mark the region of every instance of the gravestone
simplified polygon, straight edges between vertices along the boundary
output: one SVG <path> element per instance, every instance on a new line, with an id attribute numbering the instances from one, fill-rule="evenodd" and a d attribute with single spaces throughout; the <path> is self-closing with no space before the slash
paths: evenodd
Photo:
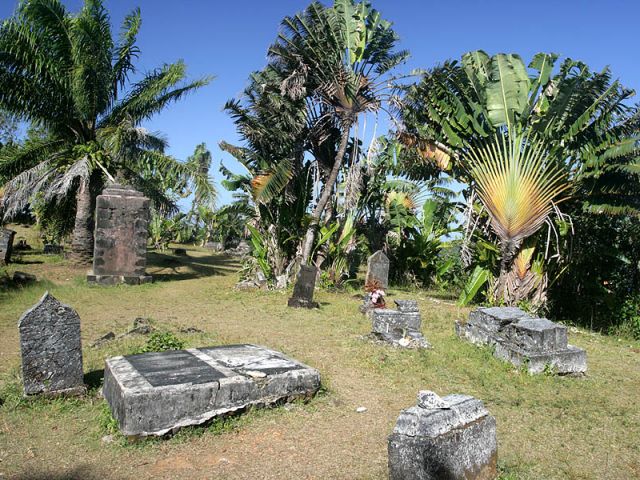
<path id="1" fill-rule="evenodd" d="M 315 308 L 319 307 L 318 303 L 313 301 L 313 297 L 315 288 L 315 284 L 317 276 L 317 269 L 315 266 L 307 265 L 302 265 L 298 274 L 297 277 L 292 297 L 288 301 L 288 306 L 296 308 Z"/>
<path id="2" fill-rule="evenodd" d="M 534 374 L 546 372 L 549 368 L 561 375 L 577 375 L 585 373 L 587 369 L 587 358 L 584 350 L 568 344 L 567 328 L 544 318 L 536 318 L 515 307 L 494 307 L 490 308 L 479 308 L 469 314 L 468 322 L 456 322 L 456 332 L 459 337 L 475 344 L 492 346 L 496 357 L 510 362 L 516 366 L 525 366 L 529 372 Z"/>
<path id="3" fill-rule="evenodd" d="M 429 391 L 421 391 L 418 395 L 418 404 L 402 411 L 388 440 L 388 463 L 390 480 L 405 480 L 409 479 L 424 480 L 489 480 L 497 477 L 497 447 L 495 418 L 489 414 L 482 402 L 470 396 L 455 394 L 441 398 Z"/>
<path id="4" fill-rule="evenodd" d="M 384 251 L 378 250 L 369 257 L 367 265 L 367 272 L 365 281 L 365 285 L 372 285 L 377 281 L 381 289 L 386 289 L 388 286 L 389 264 L 389 260 Z"/>
<path id="5" fill-rule="evenodd" d="M 87 276 L 88 282 L 108 285 L 121 283 L 132 284 L 139 284 L 151 281 L 151 276 L 145 274 L 150 200 L 133 188 L 116 184 L 112 184 L 105 189 L 102 194 L 97 197 L 96 208 L 95 242 L 93 264 L 93 270 Z"/>
<path id="6" fill-rule="evenodd" d="M 22 362 L 22 372 L 25 395 L 41 394 L 82 394 L 86 391 L 83 381 L 83 367 L 80 332 L 80 318 L 72 308 L 59 302 L 53 296 L 46 292 L 37 304 L 23 314 L 18 323 L 20 338 Z"/>
<path id="7" fill-rule="evenodd" d="M 16 232 L 12 230 L 4 228 L 0 228 L 0 265 L 5 265 L 11 262 L 11 256 L 12 252 L 13 242 Z"/>
<path id="8" fill-rule="evenodd" d="M 110 358 L 106 361 L 103 394 L 123 434 L 131 436 L 163 435 L 184 426 L 200 424 L 216 416 L 254 406 L 260 406 L 314 396 L 320 386 L 320 376 L 318 371 L 272 350 L 255 345 L 243 344 L 142 354 Z"/>
<path id="9" fill-rule="evenodd" d="M 372 322 L 372 334 L 379 339 L 392 345 L 405 348 L 430 348 L 430 344 L 424 337 L 421 332 L 421 316 L 418 309 L 417 301 L 413 300 L 394 300 L 398 310 L 383 308 L 373 309 L 368 311 L 368 315 Z"/>

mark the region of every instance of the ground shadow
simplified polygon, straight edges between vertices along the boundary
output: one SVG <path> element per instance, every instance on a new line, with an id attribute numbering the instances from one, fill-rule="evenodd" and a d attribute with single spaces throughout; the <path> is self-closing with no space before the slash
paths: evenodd
<path id="1" fill-rule="evenodd" d="M 65 471 L 32 471 L 11 477 L 16 480 L 91 480 L 96 479 L 96 480 L 105 478 L 104 473 L 100 474 L 92 472 L 90 465 L 81 465 Z"/>
<path id="2" fill-rule="evenodd" d="M 99 369 L 101 370 L 96 370 L 89 372 L 84 375 L 84 383 L 89 391 L 97 390 L 101 387 L 104 375 L 104 369 Z"/>
<path id="3" fill-rule="evenodd" d="M 210 255 L 194 257 L 187 255 L 175 255 L 157 252 L 149 252 L 147 256 L 148 273 L 152 275 L 154 280 L 159 282 L 185 280 L 213 276 L 224 276 L 236 272 L 240 265 L 238 259 L 222 255 Z M 159 269 L 159 272 L 154 272 L 154 269 Z M 161 270 L 171 270 L 168 272 Z"/>

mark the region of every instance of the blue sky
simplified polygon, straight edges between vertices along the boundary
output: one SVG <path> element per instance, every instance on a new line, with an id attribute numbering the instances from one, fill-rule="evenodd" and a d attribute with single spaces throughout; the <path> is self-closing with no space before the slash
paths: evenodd
<path id="1" fill-rule="evenodd" d="M 583 0 L 493 1 L 467 0 L 463 1 L 373 0 L 373 6 L 392 22 L 401 38 L 400 48 L 410 50 L 412 57 L 404 69 L 428 68 L 450 58 L 458 58 L 467 51 L 481 48 L 492 54 L 502 52 L 519 53 L 526 62 L 538 51 L 553 52 L 585 61 L 595 70 L 608 65 L 625 86 L 640 90 L 640 50 L 636 24 L 640 16 L 640 2 L 633 0 Z M 215 75 L 215 80 L 208 86 L 158 115 L 145 127 L 165 133 L 170 143 L 169 153 L 183 160 L 191 154 L 196 144 L 206 142 L 215 159 L 211 172 L 217 183 L 220 179 L 218 167 L 221 160 L 235 171 L 242 171 L 229 156 L 216 147 L 221 139 L 236 144 L 237 138 L 232 122 L 222 110 L 225 101 L 240 94 L 250 72 L 265 66 L 266 50 L 276 37 L 281 19 L 303 9 L 309 2 L 300 0 L 238 0 L 231 2 L 208 0 L 104 0 L 117 29 L 124 15 L 137 5 L 141 8 L 143 22 L 138 44 L 142 51 L 137 66 L 143 72 L 179 59 L 185 59 L 191 77 Z M 0 0 L 0 18 L 10 16 L 18 2 L 14 0 Z M 80 8 L 83 0 L 64 0 L 72 12 Z M 220 188 L 222 204 L 230 199 L 229 193 Z"/>

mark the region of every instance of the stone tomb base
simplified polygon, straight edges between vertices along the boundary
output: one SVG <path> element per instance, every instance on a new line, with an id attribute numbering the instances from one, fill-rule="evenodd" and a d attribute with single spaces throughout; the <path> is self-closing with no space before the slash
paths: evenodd
<path id="1" fill-rule="evenodd" d="M 97 275 L 90 271 L 87 275 L 87 282 L 91 284 L 104 285 L 115 285 L 119 284 L 138 285 L 152 282 L 152 276 L 150 275 Z"/>
<path id="2" fill-rule="evenodd" d="M 459 337 L 480 345 L 490 345 L 494 347 L 494 356 L 510 362 L 516 366 L 525 366 L 531 374 L 543 373 L 547 368 L 551 368 L 560 375 L 580 375 L 587 371 L 587 356 L 584 350 L 568 344 L 566 327 L 543 318 L 534 318 L 516 307 L 493 307 L 491 308 L 479 308 L 471 313 L 466 323 L 456 322 L 456 332 Z"/>
<path id="3" fill-rule="evenodd" d="M 184 426 L 200 424 L 216 416 L 254 405 L 266 405 L 298 398 L 308 398 L 314 395 L 320 387 L 320 376 L 317 370 L 291 359 L 278 352 L 254 345 L 246 344 L 141 354 L 107 359 L 105 369 L 103 393 L 123 434 L 131 436 L 161 435 Z"/>

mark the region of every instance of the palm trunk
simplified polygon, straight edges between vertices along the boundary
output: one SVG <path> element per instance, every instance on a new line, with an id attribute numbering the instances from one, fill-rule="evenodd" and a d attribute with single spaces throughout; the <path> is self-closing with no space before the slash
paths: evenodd
<path id="1" fill-rule="evenodd" d="M 73 263 L 79 265 L 90 265 L 92 261 L 93 251 L 93 222 L 91 194 L 89 180 L 82 180 L 76 194 L 76 212 L 75 223 L 72 237 L 71 252 L 70 257 Z"/>
<path id="2" fill-rule="evenodd" d="M 507 305 L 513 305 L 517 300 L 510 295 L 510 290 L 508 285 L 510 274 L 513 268 L 514 260 L 518 252 L 519 248 L 521 242 L 516 242 L 509 240 L 501 242 L 501 250 L 500 273 L 496 283 L 495 294 L 495 300 L 502 300 Z"/>
<path id="3" fill-rule="evenodd" d="M 351 124 L 349 123 L 344 126 L 339 147 L 335 159 L 333 167 L 327 180 L 322 189 L 320 197 L 316 206 L 312 213 L 311 218 L 305 237 L 302 248 L 302 264 L 306 265 L 309 261 L 320 219 L 329 200 L 338 177 L 339 172 L 342 165 L 348 142 Z"/>

